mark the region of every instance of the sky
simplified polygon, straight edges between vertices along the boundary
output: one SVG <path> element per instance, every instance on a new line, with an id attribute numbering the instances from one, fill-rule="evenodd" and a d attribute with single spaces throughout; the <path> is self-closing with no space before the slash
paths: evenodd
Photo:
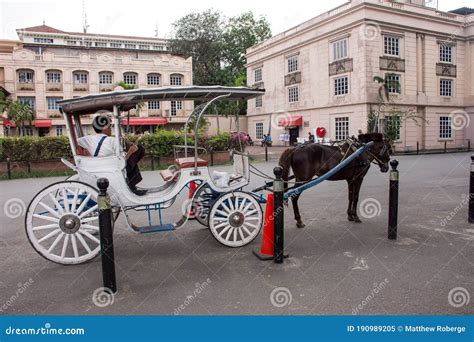
<path id="1" fill-rule="evenodd" d="M 83 24 L 83 3 L 86 11 L 89 27 L 88 32 L 110 34 L 151 37 L 155 36 L 155 31 L 158 26 L 158 37 L 170 38 L 172 23 L 186 14 L 211 8 L 229 17 L 248 11 L 252 11 L 257 15 L 265 15 L 270 23 L 273 34 L 277 34 L 342 4 L 347 0 L 333 0 L 329 1 L 313 0 L 270 1 L 266 0 L 170 0 L 163 1 L 155 0 L 0 0 L 0 39 L 18 39 L 15 29 L 20 28 L 40 25 L 44 22 L 48 25 L 64 31 L 77 32 L 82 32 Z M 474 0 L 438 0 L 438 9 L 445 11 L 455 9 L 463 6 L 474 7 Z"/>

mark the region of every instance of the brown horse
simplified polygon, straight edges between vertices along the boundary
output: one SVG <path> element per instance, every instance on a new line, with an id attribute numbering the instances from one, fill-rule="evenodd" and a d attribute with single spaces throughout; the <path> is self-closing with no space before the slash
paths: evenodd
<path id="1" fill-rule="evenodd" d="M 344 158 L 353 153 L 354 149 L 363 143 L 367 143 L 373 141 L 374 143 L 367 151 L 360 156 L 356 158 L 343 169 L 328 179 L 332 181 L 346 180 L 348 184 L 349 202 L 347 211 L 348 221 L 361 222 L 357 214 L 357 207 L 361 185 L 364 177 L 368 171 L 372 162 L 376 163 L 380 168 L 381 172 L 387 172 L 389 168 L 388 164 L 392 151 L 390 142 L 381 133 L 371 133 L 367 134 L 360 134 L 353 144 L 346 142 L 341 146 L 329 146 L 318 144 L 309 144 L 291 148 L 284 151 L 280 157 L 279 164 L 283 169 L 283 179 L 285 182 L 285 191 L 287 188 L 290 169 L 291 168 L 295 177 L 296 185 L 310 180 L 315 176 L 320 176 L 324 174 L 341 162 Z M 305 226 L 301 219 L 298 205 L 299 193 L 291 197 L 296 223 L 298 228 L 302 228 Z"/>

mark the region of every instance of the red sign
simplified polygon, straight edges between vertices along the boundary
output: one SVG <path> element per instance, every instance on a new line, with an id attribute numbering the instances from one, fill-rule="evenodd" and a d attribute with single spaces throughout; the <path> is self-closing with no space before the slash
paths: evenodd
<path id="1" fill-rule="evenodd" d="M 326 134 L 326 129 L 323 127 L 318 127 L 316 130 L 316 134 L 318 138 L 324 138 Z"/>

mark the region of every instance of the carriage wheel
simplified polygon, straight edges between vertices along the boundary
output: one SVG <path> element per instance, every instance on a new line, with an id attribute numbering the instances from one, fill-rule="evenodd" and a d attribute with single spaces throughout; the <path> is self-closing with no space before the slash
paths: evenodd
<path id="1" fill-rule="evenodd" d="M 223 244 L 229 247 L 240 247 L 250 243 L 257 237 L 261 229 L 263 221 L 263 216 L 261 207 L 257 200 L 251 195 L 245 192 L 239 191 L 235 191 L 225 194 L 218 198 L 212 206 L 209 215 L 209 227 L 214 237 Z"/>
<path id="2" fill-rule="evenodd" d="M 204 226 L 208 226 L 208 218 L 211 205 L 212 201 L 217 198 L 219 194 L 214 192 L 209 186 L 205 185 L 205 186 L 199 188 L 198 192 L 196 194 L 195 198 L 193 202 L 193 208 L 195 215 L 196 220 Z"/>
<path id="3" fill-rule="evenodd" d="M 38 193 L 31 202 L 26 213 L 25 222 L 26 233 L 31 244 L 36 251 L 48 260 L 65 265 L 80 264 L 91 260 L 100 253 L 100 241 L 96 235 L 99 230 L 98 221 L 98 210 L 97 201 L 98 191 L 92 187 L 84 183 L 73 181 L 63 181 L 49 186 Z"/>

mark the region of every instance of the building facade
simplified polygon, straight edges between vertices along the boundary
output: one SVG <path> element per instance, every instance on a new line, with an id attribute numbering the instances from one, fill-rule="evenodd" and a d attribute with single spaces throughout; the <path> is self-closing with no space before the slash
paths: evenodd
<path id="1" fill-rule="evenodd" d="M 168 49 L 166 40 L 157 38 L 146 38 L 64 32 L 44 25 L 18 30 L 20 41 L 0 41 L 0 85 L 11 97 L 29 105 L 33 110 L 35 118 L 33 127 L 26 128 L 25 135 L 56 136 L 63 135 L 66 131 L 57 101 L 100 92 L 112 91 L 121 81 L 131 86 L 139 88 L 179 85 L 192 85 L 192 59 L 171 53 Z M 133 132 L 153 131 L 159 126 L 166 128 L 181 128 L 193 108 L 193 101 L 174 101 L 164 102 L 153 101 L 143 104 L 139 110 L 130 111 L 129 130 Z M 15 124 L 5 119 L 0 122 L 3 126 L 0 133 L 6 135 L 16 134 Z M 83 120 L 87 130 L 91 130 L 92 115 Z"/>
<path id="2" fill-rule="evenodd" d="M 400 113 L 391 117 L 397 129 L 396 149 L 402 150 L 427 149 L 467 146 L 467 139 L 474 138 L 474 23 L 474 13 L 469 8 L 463 11 L 443 12 L 425 6 L 419 1 L 353 0 L 345 4 L 265 41 L 247 50 L 247 84 L 267 89 L 264 96 L 248 102 L 248 128 L 252 138 L 259 139 L 270 130 L 274 143 L 283 144 L 284 139 L 293 141 L 319 129 L 319 133 L 325 130 L 327 139 L 338 140 L 367 130 L 369 113 L 380 113 L 379 127 L 386 125 L 385 113 Z M 401 87 L 389 86 L 390 100 L 383 103 L 379 100 L 380 84 L 374 81 L 375 75 Z"/>

